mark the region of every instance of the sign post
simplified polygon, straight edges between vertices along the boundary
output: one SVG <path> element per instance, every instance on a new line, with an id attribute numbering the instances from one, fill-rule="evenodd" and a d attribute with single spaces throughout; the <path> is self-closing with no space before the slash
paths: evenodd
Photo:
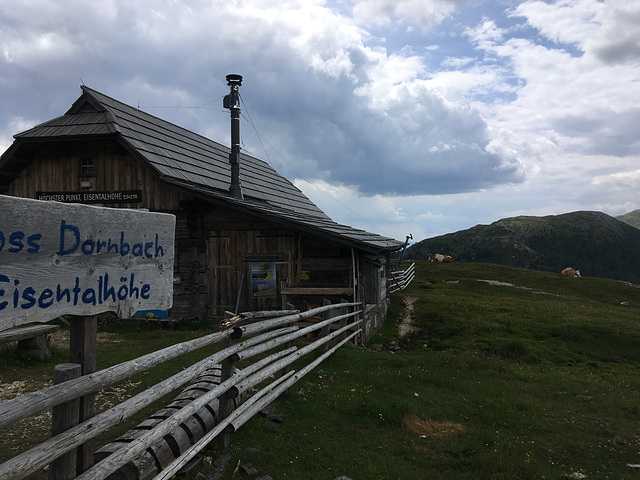
<path id="1" fill-rule="evenodd" d="M 81 370 L 81 375 L 87 375 L 96 372 L 97 346 L 97 315 L 91 316 L 79 317 L 72 317 L 70 324 L 70 363 L 79 365 Z M 79 474 L 93 465 L 94 445 L 94 440 L 91 439 L 78 447 L 76 457 L 76 474 Z M 81 398 L 79 402 L 78 423 L 87 420 L 95 415 L 95 394 L 92 393 Z"/>
<path id="2" fill-rule="evenodd" d="M 175 216 L 138 210 L 118 209 L 27 199 L 0 195 L 0 331 L 34 322 L 47 322 L 63 315 L 72 315 L 70 331 L 70 362 L 80 365 L 82 376 L 96 371 L 97 313 L 114 312 L 121 318 L 131 317 L 137 310 L 168 309 L 172 307 Z M 78 448 L 77 474 L 85 470 L 93 463 L 93 447 L 89 444 Z M 94 394 L 81 399 L 78 423 L 94 416 Z"/>

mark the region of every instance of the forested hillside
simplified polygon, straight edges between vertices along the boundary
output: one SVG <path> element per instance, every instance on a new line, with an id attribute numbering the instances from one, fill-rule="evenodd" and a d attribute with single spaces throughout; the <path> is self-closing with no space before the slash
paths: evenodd
<path id="1" fill-rule="evenodd" d="M 624 215 L 616 217 L 617 219 L 621 221 L 637 228 L 640 228 L 640 208 Z"/>
<path id="2" fill-rule="evenodd" d="M 583 275 L 616 279 L 640 283 L 640 230 L 601 212 L 582 211 L 560 215 L 540 217 L 523 216 L 503 219 L 488 225 L 479 225 L 463 231 L 423 240 L 409 247 L 404 258 L 427 259 L 430 252 L 452 255 L 456 261 L 485 262 L 543 271 L 559 272 L 568 265 L 579 269 Z"/>

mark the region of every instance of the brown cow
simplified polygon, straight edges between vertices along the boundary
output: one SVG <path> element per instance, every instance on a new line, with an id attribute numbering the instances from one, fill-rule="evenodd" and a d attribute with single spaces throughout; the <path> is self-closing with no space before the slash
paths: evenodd
<path id="1" fill-rule="evenodd" d="M 580 277 L 581 275 L 579 270 L 575 269 L 572 267 L 568 267 L 564 269 L 563 269 L 561 273 L 562 276 L 567 277 Z"/>
<path id="2" fill-rule="evenodd" d="M 428 254 L 429 258 L 429 261 L 440 263 L 447 263 L 454 262 L 454 258 L 448 255 L 438 254 Z"/>

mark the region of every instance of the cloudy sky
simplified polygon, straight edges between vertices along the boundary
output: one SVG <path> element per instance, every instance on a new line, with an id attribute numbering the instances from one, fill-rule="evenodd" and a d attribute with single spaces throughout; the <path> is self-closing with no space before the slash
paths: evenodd
<path id="1" fill-rule="evenodd" d="M 230 73 L 242 74 L 242 150 L 269 163 L 337 221 L 402 240 L 410 233 L 419 240 L 518 215 L 549 215 L 581 210 L 598 210 L 615 216 L 640 208 L 640 0 L 560 0 L 556 1 L 452 0 L 3 0 L 0 4 L 0 154 L 12 143 L 12 135 L 64 113 L 79 95 L 81 84 L 225 144 L 229 143 L 229 111 L 222 108 L 222 97 L 229 92 L 224 76 Z"/>

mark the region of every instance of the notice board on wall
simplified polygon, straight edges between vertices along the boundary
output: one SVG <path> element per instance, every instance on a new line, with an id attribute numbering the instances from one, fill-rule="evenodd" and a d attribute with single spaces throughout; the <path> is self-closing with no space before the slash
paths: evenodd
<path id="1" fill-rule="evenodd" d="M 251 262 L 251 281 L 253 297 L 266 298 L 270 298 L 277 297 L 276 264 L 273 262 Z"/>

